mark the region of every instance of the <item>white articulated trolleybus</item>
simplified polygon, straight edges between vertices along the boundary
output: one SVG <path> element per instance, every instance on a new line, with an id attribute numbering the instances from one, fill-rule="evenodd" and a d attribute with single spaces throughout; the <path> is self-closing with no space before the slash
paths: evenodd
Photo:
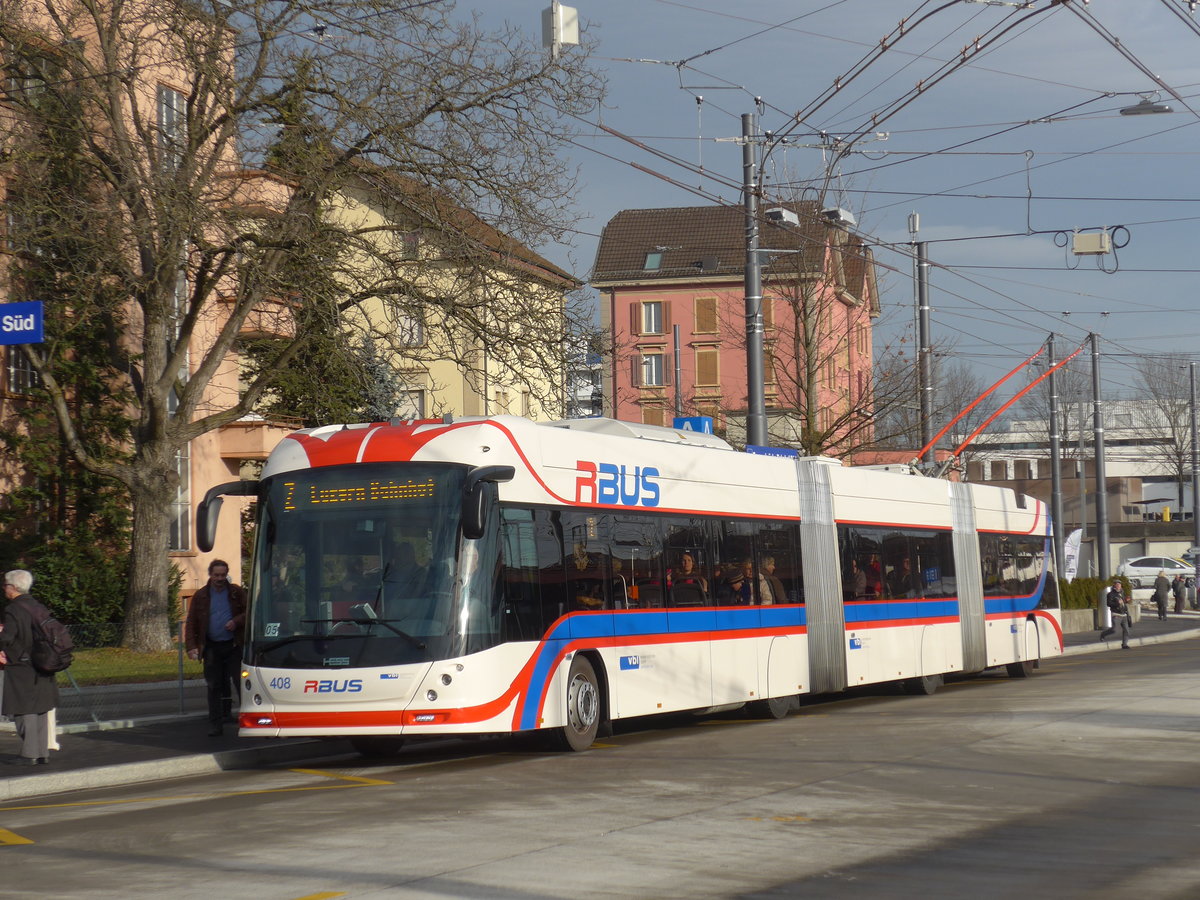
<path id="1" fill-rule="evenodd" d="M 348 736 L 364 753 L 390 749 L 409 737 L 545 731 L 569 749 L 585 749 L 612 720 L 665 712 L 747 706 L 758 715 L 782 717 L 801 695 L 898 680 L 914 692 L 930 693 L 949 675 L 1005 665 L 1012 676 L 1026 676 L 1039 659 L 1061 653 L 1062 637 L 1045 504 L 1007 490 L 873 469 L 848 468 L 826 458 L 782 458 L 738 452 L 711 435 L 595 418 L 539 425 L 514 416 L 321 427 L 293 433 L 270 454 L 259 481 L 224 484 L 210 491 L 198 514 L 199 544 L 210 550 L 221 494 L 255 495 L 258 509 L 241 697 L 241 736 Z"/>

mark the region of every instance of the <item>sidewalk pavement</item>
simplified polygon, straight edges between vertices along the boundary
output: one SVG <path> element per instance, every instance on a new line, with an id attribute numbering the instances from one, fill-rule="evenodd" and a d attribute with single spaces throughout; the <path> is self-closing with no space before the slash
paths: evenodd
<path id="1" fill-rule="evenodd" d="M 236 726 L 228 726 L 222 738 L 207 737 L 208 723 L 204 715 L 161 716 L 99 724 L 87 730 L 74 729 L 59 735 L 60 751 L 53 751 L 48 766 L 24 767 L 3 764 L 19 747 L 10 723 L 0 734 L 0 802 L 173 778 L 210 774 L 225 770 L 347 756 L 353 752 L 348 741 L 333 739 L 247 739 L 236 737 Z M 1200 638 L 1200 612 L 1190 611 L 1161 620 L 1143 610 L 1142 619 L 1133 626 L 1130 643 L 1134 648 L 1163 642 Z M 1064 635 L 1064 655 L 1120 650 L 1119 633 L 1101 643 L 1097 629 Z"/>

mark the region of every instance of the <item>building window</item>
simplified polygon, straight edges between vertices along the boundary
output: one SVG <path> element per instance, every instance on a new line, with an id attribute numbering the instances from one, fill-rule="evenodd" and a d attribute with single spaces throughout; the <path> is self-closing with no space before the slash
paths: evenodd
<path id="1" fill-rule="evenodd" d="M 420 233 L 416 231 L 410 231 L 400 235 L 399 239 L 400 245 L 399 251 L 401 260 L 415 260 L 419 258 L 420 244 Z"/>
<path id="2" fill-rule="evenodd" d="M 399 315 L 396 322 L 395 331 L 396 342 L 399 346 L 412 347 L 424 346 L 425 340 L 423 320 L 420 316 Z"/>
<path id="3" fill-rule="evenodd" d="M 171 517 L 169 531 L 169 550 L 175 552 L 184 552 L 190 550 L 190 444 L 186 444 L 177 451 L 175 460 L 178 483 L 171 508 Z"/>
<path id="4" fill-rule="evenodd" d="M 41 384 L 40 377 L 24 352 L 16 346 L 10 346 L 7 351 L 6 385 L 9 394 L 26 396 L 32 394 L 34 389 L 38 388 Z"/>
<path id="5" fill-rule="evenodd" d="M 1028 460 L 1018 460 L 1014 462 L 1014 476 L 1018 479 L 1032 479 L 1032 463 Z"/>
<path id="6" fill-rule="evenodd" d="M 1007 465 L 1005 461 L 992 461 L 990 464 L 990 476 L 989 480 L 996 481 L 1002 481 L 1007 480 Z"/>
<path id="7" fill-rule="evenodd" d="M 643 424 L 664 426 L 664 407 L 656 404 L 654 405 L 646 405 L 642 407 L 642 418 Z"/>
<path id="8" fill-rule="evenodd" d="M 695 300 L 694 314 L 695 318 L 694 329 L 696 333 L 717 333 L 717 297 L 702 297 Z"/>
<path id="9" fill-rule="evenodd" d="M 696 386 L 716 386 L 720 384 L 719 373 L 719 350 L 715 348 L 699 348 L 695 351 L 696 373 Z"/>
<path id="10" fill-rule="evenodd" d="M 657 271 L 661 268 L 663 255 L 663 252 L 650 252 L 646 254 L 644 265 L 644 271 Z"/>
<path id="11" fill-rule="evenodd" d="M 396 414 L 399 419 L 421 419 L 425 417 L 425 391 L 420 389 L 400 391 L 398 398 Z"/>
<path id="12" fill-rule="evenodd" d="M 641 357 L 641 385 L 648 387 L 664 386 L 666 384 L 664 358 L 662 354 L 646 354 Z"/>
<path id="13" fill-rule="evenodd" d="M 661 300 L 648 300 L 634 306 L 634 334 L 643 335 L 657 335 L 666 334 L 666 323 L 664 319 L 664 308 Z"/>
<path id="14" fill-rule="evenodd" d="M 186 99 L 182 93 L 171 88 L 160 85 L 157 90 L 157 115 L 159 159 L 163 169 L 169 171 L 174 170 L 181 159 L 186 145 Z"/>

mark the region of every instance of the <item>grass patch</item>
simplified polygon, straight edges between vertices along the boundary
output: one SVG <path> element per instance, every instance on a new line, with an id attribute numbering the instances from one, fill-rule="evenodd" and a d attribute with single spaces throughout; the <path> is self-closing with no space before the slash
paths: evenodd
<path id="1" fill-rule="evenodd" d="M 141 653 L 115 647 L 94 649 L 76 650 L 69 671 L 79 685 L 123 684 L 178 680 L 179 675 L 179 659 L 177 651 Z M 185 654 L 183 661 L 184 679 L 196 679 L 204 677 L 201 661 L 191 661 Z M 65 677 L 60 680 L 60 684 L 69 683 Z"/>

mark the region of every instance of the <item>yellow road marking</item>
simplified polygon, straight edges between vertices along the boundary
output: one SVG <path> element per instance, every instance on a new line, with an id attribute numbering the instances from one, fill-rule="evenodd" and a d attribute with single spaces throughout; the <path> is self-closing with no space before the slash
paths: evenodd
<path id="1" fill-rule="evenodd" d="M 350 776 L 342 776 L 317 770 L 294 769 L 290 771 L 333 778 L 345 783 L 284 788 L 183 794 L 177 795 L 141 797 L 126 799 L 115 799 L 0 807 L 0 811 L 8 811 L 117 805 L 178 801 L 299 792 L 346 789 L 368 786 L 391 785 L 396 782 Z"/>
<path id="2" fill-rule="evenodd" d="M 370 785 L 387 785 L 394 784 L 394 782 L 384 780 L 353 776 L 341 775 L 323 770 L 294 768 L 289 771 L 302 774 L 306 774 L 346 781 L 357 784 Z"/>
<path id="3" fill-rule="evenodd" d="M 347 896 L 346 892 L 322 892 L 320 893 L 312 894 L 297 898 L 293 900 L 332 900 L 335 898 Z"/>
<path id="4" fill-rule="evenodd" d="M 766 821 L 772 821 L 784 823 L 793 822 L 812 822 L 811 818 L 802 816 L 772 816 L 770 817 L 748 817 L 747 820 L 759 822 Z"/>
<path id="5" fill-rule="evenodd" d="M 19 836 L 11 831 L 4 829 L 0 829 L 0 845 L 23 845 L 34 844 L 33 840 Z"/>

